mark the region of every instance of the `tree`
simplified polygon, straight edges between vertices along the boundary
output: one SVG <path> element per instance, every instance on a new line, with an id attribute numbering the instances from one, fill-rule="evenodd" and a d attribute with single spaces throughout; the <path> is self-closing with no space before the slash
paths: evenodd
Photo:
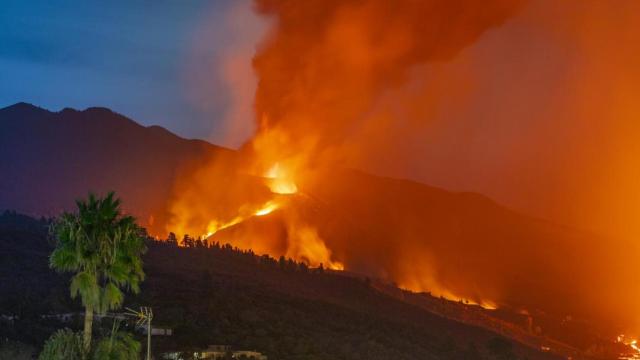
<path id="1" fill-rule="evenodd" d="M 95 351 L 93 355 L 93 360 L 111 360 L 115 359 L 120 360 L 136 360 L 140 358 L 139 356 L 141 348 L 140 343 L 135 340 L 131 334 L 124 332 L 118 332 L 102 339 L 97 343 Z"/>
<path id="2" fill-rule="evenodd" d="M 83 341 L 85 352 L 90 349 L 94 311 L 101 314 L 109 310 L 120 308 L 123 300 L 123 290 L 128 289 L 135 293 L 139 293 L 139 286 L 144 278 L 141 255 L 146 251 L 144 240 L 140 235 L 140 230 L 133 217 L 122 215 L 120 202 L 111 191 L 105 198 L 98 198 L 90 193 L 88 199 L 76 201 L 77 213 L 65 213 L 52 225 L 51 230 L 57 241 L 56 246 L 50 257 L 50 266 L 59 271 L 75 273 L 71 281 L 70 288 L 72 299 L 79 295 L 85 310 Z"/>
<path id="3" fill-rule="evenodd" d="M 93 360 L 138 360 L 141 347 L 140 343 L 135 340 L 131 334 L 124 332 L 118 331 L 119 323 L 114 323 L 110 336 L 102 339 L 97 342 L 93 355 Z"/>
<path id="4" fill-rule="evenodd" d="M 195 244 L 193 238 L 192 238 L 187 234 L 185 234 L 181 242 L 181 245 L 184 247 L 194 247 Z"/>
<path id="5" fill-rule="evenodd" d="M 170 232 L 167 239 L 167 243 L 171 245 L 175 246 L 179 245 L 178 244 L 177 238 L 175 234 L 176 233 Z"/>
<path id="6" fill-rule="evenodd" d="M 38 358 L 40 360 L 56 360 L 60 359 L 77 360 L 82 360 L 86 358 L 86 351 L 83 345 L 83 340 L 81 335 L 68 329 L 63 329 L 56 332 L 45 342 L 44 347 Z"/>

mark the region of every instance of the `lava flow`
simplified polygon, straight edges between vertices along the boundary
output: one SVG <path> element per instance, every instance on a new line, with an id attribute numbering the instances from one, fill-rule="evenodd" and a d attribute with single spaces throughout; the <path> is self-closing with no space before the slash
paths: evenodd
<path id="1" fill-rule="evenodd" d="M 271 200 L 254 210 L 247 210 L 246 207 L 239 210 L 239 214 L 231 220 L 225 222 L 217 220 L 211 220 L 207 226 L 207 232 L 200 237 L 204 238 L 208 238 L 210 237 L 219 231 L 240 223 L 244 221 L 252 216 L 262 216 L 267 215 L 274 211 L 274 210 L 278 209 L 279 205 L 275 200 Z"/>

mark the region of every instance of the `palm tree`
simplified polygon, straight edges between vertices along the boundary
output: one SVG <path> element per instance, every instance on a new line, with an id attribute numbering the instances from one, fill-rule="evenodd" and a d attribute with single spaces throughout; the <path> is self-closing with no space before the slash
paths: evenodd
<path id="1" fill-rule="evenodd" d="M 75 360 L 82 360 L 86 358 L 84 349 L 83 348 L 83 340 L 79 333 L 76 333 L 68 329 L 62 329 L 57 331 L 45 342 L 44 347 L 38 358 L 40 360 L 56 360 L 60 359 Z"/>
<path id="2" fill-rule="evenodd" d="M 132 360 L 139 359 L 139 355 L 141 347 L 140 343 L 135 340 L 131 334 L 124 332 L 118 330 L 119 326 L 119 322 L 114 322 L 110 336 L 102 339 L 97 342 L 92 358 L 94 360 L 110 360 L 114 359 L 123 360 Z"/>
<path id="3" fill-rule="evenodd" d="M 140 284 L 144 278 L 141 255 L 146 251 L 143 239 L 133 217 L 122 215 L 120 202 L 111 191 L 105 198 L 98 198 L 90 193 L 87 200 L 76 200 L 77 213 L 64 213 L 52 226 L 51 231 L 57 241 L 56 246 L 50 257 L 50 266 L 59 271 L 75 273 L 71 281 L 70 288 L 72 299 L 79 295 L 85 310 L 83 342 L 86 352 L 90 349 L 94 311 L 100 314 L 121 307 L 123 300 L 123 290 L 128 289 L 138 294 Z"/>

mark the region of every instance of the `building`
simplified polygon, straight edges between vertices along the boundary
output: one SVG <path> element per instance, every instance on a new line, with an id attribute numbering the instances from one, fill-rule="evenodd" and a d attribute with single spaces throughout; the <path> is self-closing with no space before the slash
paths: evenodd
<path id="1" fill-rule="evenodd" d="M 213 359 L 211 360 L 220 359 L 224 359 L 227 354 L 230 350 L 230 346 L 226 345 L 209 345 L 206 349 L 201 352 L 199 358 L 204 359 Z"/>
<path id="2" fill-rule="evenodd" d="M 262 360 L 267 360 L 267 356 L 260 353 L 261 352 L 251 351 L 241 350 L 239 351 L 234 351 L 232 355 L 234 359 L 243 359 Z"/>
<path id="3" fill-rule="evenodd" d="M 268 360 L 266 355 L 261 354 L 260 352 L 249 350 L 232 350 L 230 346 L 226 345 L 209 345 L 206 349 L 199 351 L 193 353 L 193 358 L 207 360 L 225 359 L 229 354 L 233 359 L 260 360 Z M 170 352 L 162 355 L 162 359 L 181 360 L 180 352 Z"/>

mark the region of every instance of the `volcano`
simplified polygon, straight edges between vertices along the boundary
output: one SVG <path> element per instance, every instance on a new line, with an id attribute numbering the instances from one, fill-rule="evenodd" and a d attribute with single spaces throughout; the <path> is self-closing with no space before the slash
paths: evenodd
<path id="1" fill-rule="evenodd" d="M 172 216 L 170 206 L 176 183 L 198 176 L 197 165 L 206 162 L 219 164 L 215 173 L 200 177 L 203 183 L 223 189 L 216 194 L 232 195 L 238 204 L 251 203 L 258 205 L 237 221 L 232 221 L 210 234 L 205 231 L 192 235 L 278 257 L 296 255 L 296 260 L 338 269 L 375 278 L 399 287 L 489 308 L 503 308 L 515 312 L 536 312 L 557 319 L 597 323 L 602 333 L 612 334 L 624 325 L 618 322 L 622 309 L 600 306 L 618 295 L 619 284 L 608 275 L 614 254 L 606 246 L 606 241 L 591 234 L 516 213 L 479 194 L 452 192 L 407 180 L 385 178 L 350 169 L 322 169 L 322 174 L 313 177 L 324 181 L 300 182 L 294 194 L 273 194 L 268 179 L 238 173 L 238 153 L 203 141 L 182 139 L 159 127 L 144 127 L 121 115 L 104 108 L 92 108 L 81 111 L 70 109 L 54 112 L 21 103 L 0 110 L 0 208 L 17 210 L 31 215 L 54 215 L 72 205 L 72 200 L 90 191 L 99 192 L 114 190 L 123 198 L 126 210 L 136 215 L 153 236 L 165 237 Z M 185 205 L 199 209 L 213 208 L 222 201 L 202 193 L 199 200 Z M 227 210 L 230 221 L 243 211 L 240 205 Z M 275 198 L 278 206 L 266 209 L 262 206 Z M 600 291 L 594 291 L 593 284 L 603 284 Z M 290 220 L 293 216 L 297 224 L 293 229 Z"/>

